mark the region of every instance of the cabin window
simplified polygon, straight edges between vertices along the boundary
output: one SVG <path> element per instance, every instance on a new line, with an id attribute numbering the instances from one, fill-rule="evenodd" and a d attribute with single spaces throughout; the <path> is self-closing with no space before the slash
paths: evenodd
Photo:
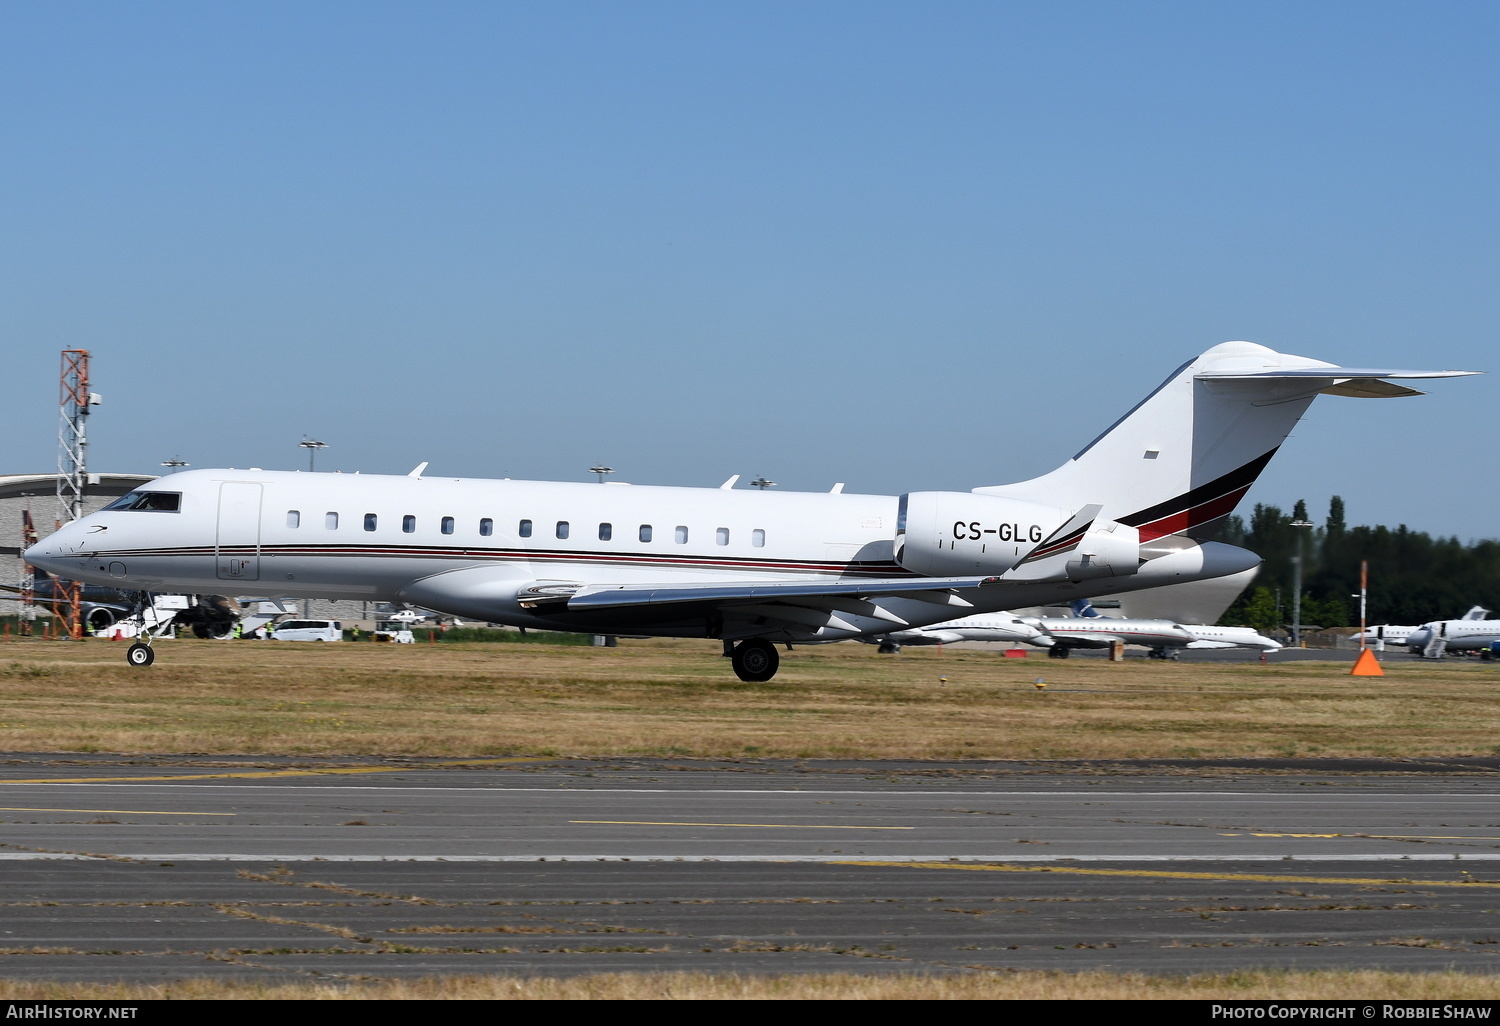
<path id="1" fill-rule="evenodd" d="M 325 514 L 325 528 L 329 530 L 336 530 L 339 525 L 339 513 L 330 511 Z"/>
<path id="2" fill-rule="evenodd" d="M 642 542 L 650 542 L 652 539 L 652 525 L 644 524 L 639 526 L 639 540 Z"/>
<path id="3" fill-rule="evenodd" d="M 728 546 L 730 536 L 729 529 L 720 527 L 716 531 L 716 535 L 715 539 L 717 545 Z"/>
<path id="4" fill-rule="evenodd" d="M 567 539 L 569 536 L 570 526 L 568 521 L 557 521 L 555 534 L 558 539 Z"/>
<path id="5" fill-rule="evenodd" d="M 674 534 L 676 543 L 681 544 L 686 544 L 688 540 L 688 527 L 683 525 L 676 526 Z"/>
<path id="6" fill-rule="evenodd" d="M 533 523 L 530 519 L 520 521 L 518 531 L 519 536 L 523 538 L 528 538 L 532 536 Z"/>
<path id="7" fill-rule="evenodd" d="M 368 513 L 364 515 L 363 527 L 365 531 L 372 532 L 376 530 L 378 519 L 376 514 L 372 513 Z"/>
<path id="8" fill-rule="evenodd" d="M 490 518 L 482 518 L 479 523 L 479 535 L 487 537 L 491 536 L 493 532 L 493 520 Z"/>
<path id="9" fill-rule="evenodd" d="M 599 523 L 598 538 L 602 541 L 608 541 L 612 539 L 612 524 L 608 523 Z"/>
<path id="10" fill-rule="evenodd" d="M 133 511 L 180 512 L 181 493 L 163 492 L 138 492 L 129 493 L 106 505 L 102 510 L 117 511 L 127 510 Z"/>
<path id="11" fill-rule="evenodd" d="M 288 510 L 286 516 L 286 526 L 289 528 L 298 528 L 300 525 L 300 511 L 296 510 Z"/>
<path id="12" fill-rule="evenodd" d="M 764 547 L 765 543 L 765 531 L 762 529 L 756 529 L 752 531 L 751 539 L 753 547 Z"/>
<path id="13" fill-rule="evenodd" d="M 414 533 L 416 529 L 416 517 L 413 515 L 403 515 L 402 529 L 404 533 Z"/>
<path id="14" fill-rule="evenodd" d="M 440 523 L 441 534 L 450 535 L 454 533 L 455 521 L 453 517 L 442 517 Z"/>

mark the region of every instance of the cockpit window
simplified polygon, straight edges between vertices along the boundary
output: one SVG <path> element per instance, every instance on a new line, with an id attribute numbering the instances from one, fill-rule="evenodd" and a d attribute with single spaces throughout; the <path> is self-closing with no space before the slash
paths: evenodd
<path id="1" fill-rule="evenodd" d="M 127 494 L 102 508 L 108 511 L 139 511 L 180 512 L 181 493 L 144 491 L 136 491 Z"/>

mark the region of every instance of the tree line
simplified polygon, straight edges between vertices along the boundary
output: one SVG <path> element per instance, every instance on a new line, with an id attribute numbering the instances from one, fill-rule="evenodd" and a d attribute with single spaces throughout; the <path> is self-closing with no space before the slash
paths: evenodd
<path id="1" fill-rule="evenodd" d="M 1464 545 L 1456 537 L 1436 538 L 1405 526 L 1347 526 L 1343 498 L 1334 495 L 1322 525 L 1311 523 L 1305 500 L 1299 500 L 1289 515 L 1275 505 L 1256 504 L 1247 523 L 1241 516 L 1228 516 L 1218 534 L 1218 540 L 1251 549 L 1264 559 L 1255 581 L 1226 612 L 1219 622 L 1268 630 L 1291 624 L 1296 560 L 1302 557 L 1302 624 L 1327 628 L 1357 626 L 1360 561 L 1369 561 L 1367 623 L 1417 624 L 1462 616 L 1473 604 L 1500 611 L 1500 541 L 1486 540 Z"/>

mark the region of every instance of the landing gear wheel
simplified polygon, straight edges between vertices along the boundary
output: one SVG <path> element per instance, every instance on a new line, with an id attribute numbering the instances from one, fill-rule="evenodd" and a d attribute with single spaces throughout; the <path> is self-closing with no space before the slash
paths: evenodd
<path id="1" fill-rule="evenodd" d="M 1070 648 L 1063 646 L 1055 645 L 1047 650 L 1048 658 L 1061 659 L 1065 659 L 1069 657 Z"/>
<path id="2" fill-rule="evenodd" d="M 770 680 L 776 673 L 779 667 L 779 655 L 774 645 L 763 639 L 756 638 L 742 642 L 734 648 L 731 656 L 733 669 L 740 680 L 747 682 L 762 682 Z"/>
<path id="3" fill-rule="evenodd" d="M 901 649 L 899 644 L 891 642 L 886 642 L 880 644 L 877 650 L 879 654 L 899 654 Z"/>
<path id="4" fill-rule="evenodd" d="M 127 661 L 130 665 L 140 667 L 151 665 L 154 661 L 154 651 L 150 646 L 140 643 L 136 643 L 131 645 L 126 654 Z"/>

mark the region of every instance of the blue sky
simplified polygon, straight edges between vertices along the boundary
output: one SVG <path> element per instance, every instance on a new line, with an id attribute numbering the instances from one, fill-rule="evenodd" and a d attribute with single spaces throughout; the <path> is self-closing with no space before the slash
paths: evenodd
<path id="1" fill-rule="evenodd" d="M 56 3 L 0 6 L 0 320 L 9 444 L 4 473 L 48 469 L 55 463 L 57 350 L 90 348 L 104 405 L 91 420 L 92 469 L 150 472 L 176 453 L 194 466 L 299 467 L 305 433 L 330 443 L 319 468 L 401 473 L 428 459 L 433 473 L 581 480 L 600 459 L 636 483 L 716 485 L 731 474 L 768 475 L 784 487 L 879 492 L 970 487 L 1027 478 L 1059 464 L 1194 352 L 1236 338 L 1339 363 L 1497 370 L 1497 6 L 1491 3 L 781 3 L 554 3 Z M 1494 377 L 1437 383 L 1430 398 L 1383 401 L 1320 399 L 1246 503 L 1346 498 L 1351 522 L 1385 522 L 1468 538 L 1496 536 L 1497 483 L 1477 454 L 1491 438 Z"/>

